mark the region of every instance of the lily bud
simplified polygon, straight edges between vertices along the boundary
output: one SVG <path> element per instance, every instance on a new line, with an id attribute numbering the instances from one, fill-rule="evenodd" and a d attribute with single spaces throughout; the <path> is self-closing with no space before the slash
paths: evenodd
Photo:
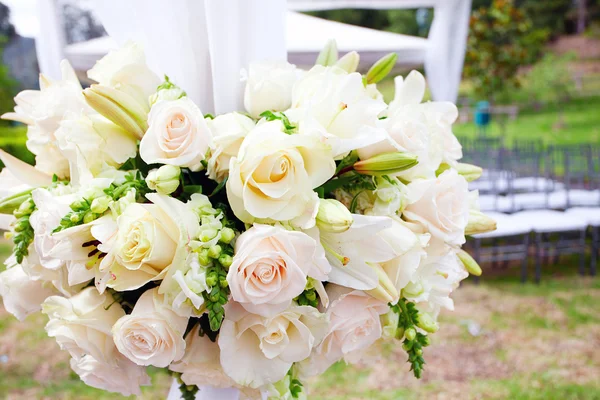
<path id="1" fill-rule="evenodd" d="M 95 198 L 92 202 L 90 208 L 90 209 L 93 213 L 100 214 L 104 213 L 109 207 L 110 204 L 112 200 L 112 198 L 108 196 L 100 196 L 102 197 Z"/>
<path id="2" fill-rule="evenodd" d="M 480 276 L 482 273 L 481 267 L 478 264 L 466 251 L 461 250 L 456 254 L 466 269 L 471 275 Z"/>
<path id="3" fill-rule="evenodd" d="M 146 178 L 146 182 L 149 188 L 158 192 L 159 193 L 167 195 L 173 193 L 178 188 L 181 171 L 179 167 L 168 165 L 164 165 L 159 168 L 151 171 Z"/>
<path id="4" fill-rule="evenodd" d="M 319 208 L 316 218 L 316 225 L 324 231 L 334 233 L 339 233 L 347 231 L 353 223 L 353 218 L 351 213 L 343 204 L 336 200 L 332 199 L 320 199 Z"/>
<path id="5" fill-rule="evenodd" d="M 492 218 L 477 210 L 469 210 L 469 216 L 467 225 L 465 229 L 465 235 L 470 235 L 488 232 L 496 230 L 497 226 L 496 221 Z"/>
<path id="6" fill-rule="evenodd" d="M 439 330 L 439 326 L 437 323 L 428 313 L 420 312 L 418 318 L 418 327 L 424 330 L 429 333 L 434 333 L 438 331 Z"/>
<path id="7" fill-rule="evenodd" d="M 18 193 L 14 195 L 6 197 L 0 201 L 0 214 L 10 214 L 16 211 L 20 212 L 24 215 L 31 213 L 33 210 L 34 206 L 33 202 L 25 201 L 29 198 L 31 191 L 34 189 L 30 189 L 23 192 Z M 23 211 L 21 211 L 21 207 L 25 207 Z"/>
<path id="8" fill-rule="evenodd" d="M 106 86 L 95 84 L 83 91 L 84 96 L 87 104 L 100 114 L 117 125 L 139 138 L 143 136 L 148 127 L 147 121 L 148 111 L 145 106 L 138 101 L 132 96 L 122 91 Z"/>
<path id="9" fill-rule="evenodd" d="M 395 152 L 391 153 L 385 153 L 370 158 L 366 160 L 362 160 L 354 164 L 354 170 L 359 173 L 365 175 L 379 176 L 388 175 L 392 175 L 410 168 L 418 164 L 416 155 L 405 152 Z"/>
<path id="10" fill-rule="evenodd" d="M 369 70 L 366 76 L 366 80 L 367 84 L 371 84 L 376 83 L 380 81 L 386 77 L 393 68 L 396 63 L 398 57 L 397 53 L 390 53 L 378 60 Z"/>
<path id="11" fill-rule="evenodd" d="M 386 302 L 391 303 L 395 302 L 399 297 L 399 293 L 395 286 L 387 274 L 379 264 L 370 264 L 377 274 L 379 281 L 378 286 L 371 290 L 365 291 L 371 296 Z"/>
<path id="12" fill-rule="evenodd" d="M 348 53 L 338 60 L 335 65 L 349 73 L 356 72 L 359 64 L 360 58 L 359 54 L 355 51 L 353 51 Z"/>
<path id="13" fill-rule="evenodd" d="M 456 167 L 457 172 L 465 178 L 469 182 L 476 180 L 480 178 L 483 172 L 482 168 L 475 165 L 464 163 L 458 163 Z"/>
<path id="14" fill-rule="evenodd" d="M 330 39 L 327 43 L 323 49 L 319 54 L 315 64 L 317 65 L 330 66 L 334 65 L 338 60 L 338 53 L 336 40 Z"/>

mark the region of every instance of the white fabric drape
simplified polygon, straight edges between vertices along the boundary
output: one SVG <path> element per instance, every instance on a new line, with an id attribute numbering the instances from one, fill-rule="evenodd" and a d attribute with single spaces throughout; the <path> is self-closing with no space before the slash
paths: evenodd
<path id="1" fill-rule="evenodd" d="M 403 9 L 425 7 L 434 7 L 434 18 L 428 39 L 429 44 L 424 63 L 429 86 L 434 100 L 456 102 L 463 67 L 471 4 L 471 0 L 288 0 L 288 5 L 291 9 L 302 11 L 348 8 L 393 9 Z"/>
<path id="2" fill-rule="evenodd" d="M 94 7 L 108 33 L 121 44 L 129 40 L 135 40 L 144 46 L 149 65 L 157 72 L 166 74 L 176 83 L 186 90 L 190 98 L 196 102 L 205 113 L 222 113 L 243 109 L 243 84 L 240 79 L 240 72 L 251 61 L 259 61 L 267 59 L 285 59 L 285 0 L 171 0 L 95 0 Z"/>
<path id="3" fill-rule="evenodd" d="M 53 79 L 61 79 L 61 74 L 60 63 L 64 56 L 65 36 L 64 29 L 61 22 L 62 18 L 54 0 L 37 0 L 37 13 L 40 26 L 40 30 L 36 38 L 36 50 L 38 62 L 41 72 Z"/>

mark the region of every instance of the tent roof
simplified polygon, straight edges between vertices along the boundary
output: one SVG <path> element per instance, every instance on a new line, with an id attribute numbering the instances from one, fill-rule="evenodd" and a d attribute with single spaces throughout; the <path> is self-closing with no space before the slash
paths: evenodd
<path id="1" fill-rule="evenodd" d="M 312 64 L 324 45 L 326 40 L 331 38 L 337 41 L 338 48 L 341 54 L 356 49 L 361 55 L 361 63 L 369 65 L 385 54 L 391 52 L 397 52 L 399 56 L 399 63 L 406 65 L 415 65 L 423 63 L 428 44 L 426 39 L 417 37 L 386 32 L 340 23 L 293 12 L 288 12 L 287 19 L 287 37 L 288 57 L 290 62 L 301 65 L 307 65 Z M 117 47 L 116 41 L 109 37 L 103 37 L 67 46 L 65 53 L 68 58 L 76 69 L 83 70 L 91 68 L 95 62 L 109 51 Z"/>

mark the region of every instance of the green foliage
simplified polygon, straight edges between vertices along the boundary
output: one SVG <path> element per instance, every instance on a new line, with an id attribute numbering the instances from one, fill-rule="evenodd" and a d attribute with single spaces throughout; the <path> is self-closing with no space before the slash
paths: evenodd
<path id="1" fill-rule="evenodd" d="M 18 83 L 14 80 L 10 74 L 9 68 L 2 62 L 5 44 L 7 40 L 5 36 L 0 36 L 0 114 L 13 109 L 14 105 L 14 98 L 18 90 Z M 6 121 L 1 120 L 3 125 L 7 125 Z"/>
<path id="2" fill-rule="evenodd" d="M 399 334 L 404 334 L 403 348 L 408 354 L 408 361 L 411 365 L 411 370 L 416 378 L 420 378 L 424 367 L 425 362 L 423 356 L 423 347 L 429 346 L 429 339 L 426 335 L 416 330 L 419 320 L 419 313 L 416 308 L 415 304 L 402 297 L 397 304 L 391 306 L 392 310 L 399 315 L 398 328 Z"/>
<path id="3" fill-rule="evenodd" d="M 35 156 L 27 149 L 26 144 L 27 139 L 26 134 L 26 128 L 23 126 L 9 127 L 11 126 L 0 126 L 0 148 L 12 155 L 29 164 L 33 165 L 35 162 Z M 4 166 L 0 161 L 0 167 Z"/>
<path id="4" fill-rule="evenodd" d="M 34 230 L 30 223 L 30 217 L 36 208 L 30 193 L 28 197 L 14 213 L 16 220 L 13 226 L 14 231 L 14 235 L 12 238 L 14 245 L 13 250 L 18 264 L 22 263 L 24 258 L 28 256 L 29 252 L 28 250 L 34 238 Z"/>
<path id="5" fill-rule="evenodd" d="M 66 229 L 88 223 L 100 217 L 102 213 L 96 213 L 92 211 L 92 204 L 95 198 L 84 198 L 75 202 L 70 205 L 71 211 L 62 218 L 58 227 L 54 229 L 53 233 L 59 232 Z M 125 176 L 125 182 L 119 185 L 113 184 L 103 192 L 114 201 L 117 201 L 126 195 L 132 189 L 136 191 L 136 195 L 138 200 L 144 197 L 149 191 L 145 181 L 140 172 L 132 172 Z"/>
<path id="6" fill-rule="evenodd" d="M 528 64 L 538 57 L 547 38 L 547 32 L 533 29 L 532 23 L 528 16 L 521 10 L 514 7 L 512 0 L 494 0 L 489 8 L 481 8 L 472 14 L 465 63 L 465 76 L 471 78 L 474 82 L 477 95 L 481 98 L 494 99 L 495 93 L 519 86 L 517 72 L 520 66 Z"/>
<path id="7" fill-rule="evenodd" d="M 315 289 L 313 288 L 312 288 L 304 290 L 299 296 L 294 299 L 300 306 L 311 306 L 317 308 L 318 306 L 318 302 L 319 302 L 317 293 Z"/>

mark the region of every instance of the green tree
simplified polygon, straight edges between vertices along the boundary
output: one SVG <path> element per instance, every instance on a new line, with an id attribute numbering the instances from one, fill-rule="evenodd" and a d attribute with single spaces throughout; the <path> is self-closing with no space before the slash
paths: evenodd
<path id="1" fill-rule="evenodd" d="M 547 39 L 547 31 L 534 29 L 531 21 L 523 11 L 515 7 L 511 0 L 494 0 L 489 8 L 480 8 L 472 14 L 470 22 L 470 30 L 465 61 L 465 76 L 473 80 L 477 96 L 482 99 L 495 100 L 495 94 L 510 88 L 519 86 L 517 74 L 519 67 L 530 63 L 539 57 L 543 45 Z"/>

